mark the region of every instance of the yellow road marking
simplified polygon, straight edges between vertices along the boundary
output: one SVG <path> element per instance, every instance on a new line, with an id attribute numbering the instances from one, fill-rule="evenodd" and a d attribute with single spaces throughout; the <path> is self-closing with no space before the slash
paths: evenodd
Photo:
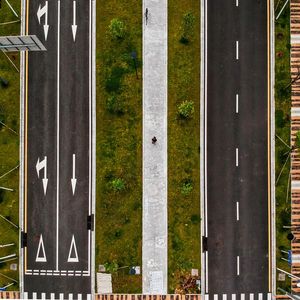
<path id="1" fill-rule="evenodd" d="M 267 75 L 268 79 L 267 83 L 268 87 L 267 86 L 268 108 L 268 142 L 268 236 L 269 268 L 269 292 L 271 292 L 271 285 L 272 279 L 271 281 L 272 269 L 272 262 L 271 241 L 271 210 L 270 212 L 271 206 L 271 190 L 270 169 L 271 165 L 270 162 L 270 128 L 271 130 L 270 123 L 270 8 L 270 0 L 268 0 L 267 5 L 267 53 L 268 51 L 267 58 L 267 70 L 268 68 Z"/>

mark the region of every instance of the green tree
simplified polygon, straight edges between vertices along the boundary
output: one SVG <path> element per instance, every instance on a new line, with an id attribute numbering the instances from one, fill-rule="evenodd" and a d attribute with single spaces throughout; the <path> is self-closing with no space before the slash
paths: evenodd
<path id="1" fill-rule="evenodd" d="M 117 18 L 115 18 L 111 20 L 109 27 L 109 31 L 112 38 L 117 39 L 123 39 L 125 36 L 126 32 L 126 28 L 124 22 L 123 22 Z"/>
<path id="2" fill-rule="evenodd" d="M 188 196 L 192 191 L 193 190 L 193 186 L 191 182 L 187 182 L 183 183 L 183 184 L 181 188 L 181 194 L 185 196 Z"/>
<path id="3" fill-rule="evenodd" d="M 186 119 L 191 118 L 194 112 L 194 102 L 192 101 L 183 101 L 178 107 L 178 112 L 180 116 Z"/>
<path id="4" fill-rule="evenodd" d="M 124 181 L 120 178 L 116 178 L 112 180 L 111 180 L 110 184 L 113 191 L 115 192 L 119 192 L 125 189 L 125 185 Z"/>
<path id="5" fill-rule="evenodd" d="M 188 13 L 184 14 L 181 26 L 181 35 L 180 42 L 184 44 L 187 44 L 191 39 L 194 33 L 195 17 L 192 12 L 186 12 Z"/>

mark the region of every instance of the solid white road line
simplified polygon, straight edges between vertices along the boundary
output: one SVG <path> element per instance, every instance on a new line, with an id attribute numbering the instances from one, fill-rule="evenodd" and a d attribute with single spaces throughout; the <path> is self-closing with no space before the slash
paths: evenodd
<path id="1" fill-rule="evenodd" d="M 236 167 L 240 166 L 239 165 L 239 150 L 240 149 L 236 148 Z"/>
<path id="2" fill-rule="evenodd" d="M 232 300 L 236 300 L 236 294 L 232 294 Z"/>
<path id="3" fill-rule="evenodd" d="M 236 60 L 240 59 L 239 58 L 239 41 L 236 41 Z"/>
<path id="4" fill-rule="evenodd" d="M 238 222 L 239 220 L 239 202 L 236 202 L 236 216 Z"/>
<path id="5" fill-rule="evenodd" d="M 254 300 L 254 294 L 252 293 L 250 293 L 250 300 Z"/>
<path id="6" fill-rule="evenodd" d="M 261 300 L 263 300 L 263 294 L 261 293 L 258 294 L 258 299 Z"/>
<path id="7" fill-rule="evenodd" d="M 59 135 L 60 123 L 60 91 L 59 93 L 60 85 L 60 0 L 58 0 L 58 8 L 57 15 L 58 13 L 57 40 L 57 150 L 56 148 L 57 154 L 57 180 L 56 201 L 56 253 L 56 270 L 58 270 L 58 266 L 59 246 L 59 171 L 59 156 L 60 158 L 59 151 L 59 145 L 60 139 Z"/>
<path id="8" fill-rule="evenodd" d="M 239 277 L 240 273 L 240 259 L 238 255 L 237 257 L 237 274 Z"/>
<path id="9" fill-rule="evenodd" d="M 206 289 L 206 293 L 208 293 L 208 251 L 206 251 L 205 258 L 205 279 Z"/>
<path id="10" fill-rule="evenodd" d="M 240 300 L 245 300 L 245 294 L 243 293 L 241 293 L 241 297 Z"/>
<path id="11" fill-rule="evenodd" d="M 236 113 L 239 113 L 239 96 L 240 95 L 236 94 Z"/>
<path id="12" fill-rule="evenodd" d="M 240 6 L 239 5 L 239 0 L 236 0 L 236 7 Z"/>
<path id="13" fill-rule="evenodd" d="M 267 298 L 267 300 L 272 300 L 272 294 L 270 293 L 268 293 Z"/>

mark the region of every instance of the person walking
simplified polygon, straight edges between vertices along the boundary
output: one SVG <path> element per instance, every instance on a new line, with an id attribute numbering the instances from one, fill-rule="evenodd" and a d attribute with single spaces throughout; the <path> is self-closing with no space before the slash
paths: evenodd
<path id="1" fill-rule="evenodd" d="M 147 26 L 148 18 L 148 8 L 146 8 L 145 15 L 146 24 Z"/>
<path id="2" fill-rule="evenodd" d="M 154 136 L 152 139 L 152 144 L 156 144 L 157 140 L 158 139 Z"/>

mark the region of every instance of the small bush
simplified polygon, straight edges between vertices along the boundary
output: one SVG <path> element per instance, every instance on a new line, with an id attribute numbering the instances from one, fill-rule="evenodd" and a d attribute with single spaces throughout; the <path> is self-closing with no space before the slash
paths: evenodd
<path id="1" fill-rule="evenodd" d="M 113 273 L 117 272 L 117 271 L 119 267 L 116 261 L 112 261 L 114 262 L 108 262 L 104 264 L 105 268 L 105 271 L 109 273 Z"/>
<path id="2" fill-rule="evenodd" d="M 122 67 L 113 67 L 110 73 L 106 79 L 105 86 L 106 91 L 109 93 L 116 93 L 120 92 L 121 87 L 121 83 L 123 75 L 124 75 L 125 71 Z"/>
<path id="3" fill-rule="evenodd" d="M 198 224 L 199 223 L 201 219 L 199 215 L 194 214 L 194 215 L 191 216 L 191 222 L 194 224 Z"/>
<path id="4" fill-rule="evenodd" d="M 186 119 L 191 118 L 194 112 L 194 102 L 192 101 L 183 101 L 178 107 L 178 112 L 180 116 Z"/>
<path id="5" fill-rule="evenodd" d="M 123 22 L 117 18 L 113 18 L 115 19 L 112 19 L 109 26 L 109 30 L 110 34 L 113 39 L 123 39 L 125 36 L 126 32 L 126 28 L 124 22 Z"/>
<path id="6" fill-rule="evenodd" d="M 119 192 L 125 189 L 125 184 L 123 180 L 119 178 L 117 178 L 113 179 L 110 183 L 111 187 L 114 192 Z"/>
<path id="7" fill-rule="evenodd" d="M 124 112 L 124 104 L 120 98 L 115 95 L 112 95 L 107 98 L 106 105 L 107 110 L 111 113 L 119 114 L 123 114 Z"/>
<path id="8" fill-rule="evenodd" d="M 181 194 L 185 196 L 188 196 L 192 191 L 193 190 L 193 186 L 191 182 L 187 182 L 183 183 L 183 184 L 181 188 Z"/>
<path id="9" fill-rule="evenodd" d="M 194 16 L 192 12 L 187 12 L 183 17 L 181 28 L 181 35 L 180 42 L 184 44 L 188 44 L 188 43 L 191 39 L 194 33 L 195 16 Z"/>

